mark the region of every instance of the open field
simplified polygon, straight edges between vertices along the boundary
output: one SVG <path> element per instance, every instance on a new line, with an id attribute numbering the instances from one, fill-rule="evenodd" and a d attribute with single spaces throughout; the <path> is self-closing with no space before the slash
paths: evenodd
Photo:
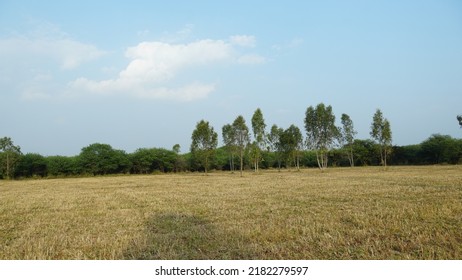
<path id="1" fill-rule="evenodd" d="M 178 174 L 13 181 L 0 181 L 0 259 L 462 259 L 462 166 L 428 166 L 424 167 L 391 167 L 385 171 L 380 168 L 343 168 L 331 169 L 324 173 L 317 170 L 289 171 L 266 171 L 259 174 L 248 173 L 242 178 L 237 174 L 219 172 L 210 174 Z"/>

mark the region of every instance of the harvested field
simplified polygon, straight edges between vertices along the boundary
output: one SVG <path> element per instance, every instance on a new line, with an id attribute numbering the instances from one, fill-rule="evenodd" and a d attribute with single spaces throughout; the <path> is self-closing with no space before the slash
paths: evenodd
<path id="1" fill-rule="evenodd" d="M 200 173 L 31 180 L 15 181 L 0 181 L 0 259 L 462 259 L 462 166 L 426 166 L 422 167 L 390 167 L 386 170 L 377 167 L 357 168 L 332 168 L 323 173 L 314 169 L 299 171 L 264 171 L 258 174 L 247 172 L 242 179 L 238 173 L 217 172 L 206 175 Z"/>

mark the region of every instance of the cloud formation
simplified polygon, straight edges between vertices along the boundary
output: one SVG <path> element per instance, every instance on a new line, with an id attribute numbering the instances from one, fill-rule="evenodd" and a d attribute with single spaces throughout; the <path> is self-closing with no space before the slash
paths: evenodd
<path id="1" fill-rule="evenodd" d="M 69 84 L 74 88 L 100 94 L 113 94 L 117 93 L 126 94 L 140 98 L 161 99 L 188 101 L 205 98 L 216 89 L 214 84 L 194 81 L 182 86 L 173 86 L 169 83 L 182 72 L 202 66 L 213 65 L 228 62 L 242 64 L 257 64 L 265 62 L 265 58 L 258 55 L 238 55 L 237 51 L 233 48 L 233 44 L 245 45 L 247 46 L 254 45 L 254 36 L 232 36 L 230 42 L 207 39 L 185 44 L 179 44 L 160 42 L 143 42 L 126 50 L 125 55 L 130 61 L 126 68 L 120 72 L 116 78 L 98 81 L 91 80 L 83 77 L 77 79 Z"/>

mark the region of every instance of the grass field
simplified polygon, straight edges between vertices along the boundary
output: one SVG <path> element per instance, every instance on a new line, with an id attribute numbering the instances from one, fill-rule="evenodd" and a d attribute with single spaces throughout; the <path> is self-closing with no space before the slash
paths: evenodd
<path id="1" fill-rule="evenodd" d="M 342 168 L 330 169 L 323 173 L 315 169 L 300 171 L 265 171 L 259 174 L 245 173 L 243 178 L 236 174 L 222 172 L 209 174 L 177 174 L 8 181 L 0 181 L 0 259 L 462 259 L 462 166 L 429 166 L 425 167 L 391 167 L 385 171 L 381 168 Z"/>

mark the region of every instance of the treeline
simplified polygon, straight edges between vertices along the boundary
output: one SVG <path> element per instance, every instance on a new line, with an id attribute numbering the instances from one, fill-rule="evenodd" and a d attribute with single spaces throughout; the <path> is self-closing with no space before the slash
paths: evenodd
<path id="1" fill-rule="evenodd" d="M 204 167 L 191 153 L 181 154 L 175 149 L 170 150 L 162 148 L 145 148 L 139 149 L 133 153 L 127 153 L 121 150 L 113 149 L 110 145 L 96 143 L 83 148 L 81 153 L 76 156 L 44 156 L 34 153 L 21 154 L 10 158 L 14 163 L 11 167 L 10 178 L 51 177 L 63 177 L 88 176 L 114 174 L 143 174 L 204 171 Z M 435 134 L 420 144 L 404 146 L 393 146 L 393 151 L 389 160 L 391 165 L 462 164 L 462 139 L 455 139 L 450 136 Z M 355 155 L 354 161 L 355 166 L 369 166 L 380 165 L 379 146 L 370 139 L 363 140 L 356 139 L 352 148 Z M 296 168 L 290 157 L 286 155 L 280 160 L 276 152 L 262 151 L 259 169 L 283 169 Z M 232 168 L 226 147 L 219 147 L 210 159 L 210 169 L 228 171 Z M 338 148 L 329 152 L 329 166 L 347 167 L 351 166 L 345 148 Z M 315 151 L 304 151 L 300 154 L 299 163 L 301 167 L 318 167 Z M 0 157 L 2 164 L 0 171 L 0 178 L 7 179 L 6 160 L 6 152 L 1 152 Z M 248 152 L 243 158 L 244 170 L 254 169 L 254 164 L 251 156 Z"/>
<path id="2" fill-rule="evenodd" d="M 389 164 L 399 165 L 462 164 L 462 139 L 455 139 L 448 135 L 434 134 L 420 144 L 394 147 L 391 143 L 391 125 L 378 109 L 372 119 L 370 135 L 372 139 L 355 139 L 356 133 L 353 122 L 347 114 L 341 115 L 341 126 L 335 126 L 335 117 L 330 106 L 321 105 L 307 108 L 305 119 L 305 138 L 299 128 L 293 125 L 285 129 L 274 125 L 267 131 L 262 112 L 258 108 L 251 119 L 252 137 L 243 117 L 239 115 L 232 123 L 222 126 L 222 137 L 224 146 L 217 148 L 218 134 L 207 121 L 201 120 L 197 125 L 191 136 L 192 141 L 189 153 L 180 153 L 180 147 L 177 143 L 171 150 L 163 148 L 141 148 L 132 153 L 112 148 L 109 144 L 95 143 L 81 149 L 80 154 L 75 156 L 44 156 L 34 153 L 22 154 L 20 147 L 14 144 L 10 137 L 0 138 L 0 179 L 43 177 L 91 176 L 114 174 L 142 174 L 220 170 L 244 170 L 252 169 L 256 172 L 260 169 L 298 169 L 302 167 L 316 167 L 323 169 L 329 166 L 368 166 Z"/>

